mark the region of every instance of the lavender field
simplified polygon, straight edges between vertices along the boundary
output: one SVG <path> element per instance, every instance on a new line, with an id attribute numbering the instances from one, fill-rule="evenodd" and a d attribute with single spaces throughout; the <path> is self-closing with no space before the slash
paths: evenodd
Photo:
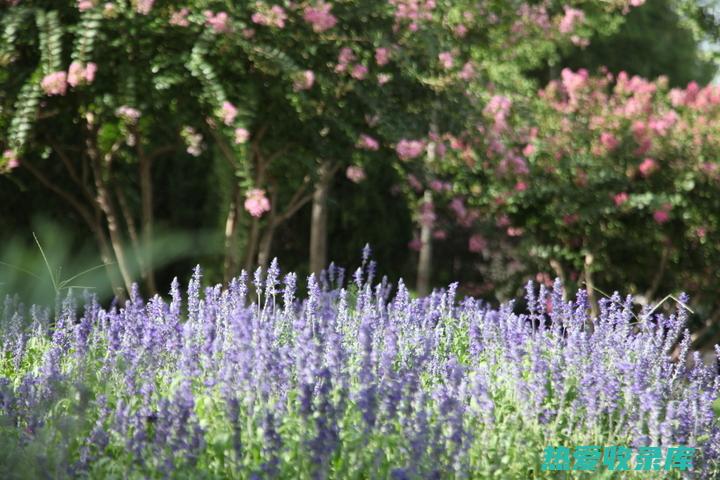
<path id="1" fill-rule="evenodd" d="M 458 302 L 455 284 L 423 298 L 412 298 L 401 280 L 396 286 L 374 278 L 374 262 L 367 262 L 349 278 L 336 266 L 308 280 L 308 293 L 297 293 L 295 274 L 281 275 L 275 261 L 269 269 L 234 279 L 227 285 L 202 288 L 202 270 L 196 269 L 185 294 L 174 281 L 169 301 L 157 296 L 145 302 L 136 291 L 125 304 L 103 309 L 88 295 L 80 302 L 68 297 L 52 318 L 43 306 L 27 308 L 8 297 L 2 311 L 2 360 L 0 364 L 1 478 L 14 478 L 576 478 L 539 470 L 545 445 L 688 445 L 698 447 L 694 469 L 683 478 L 716 478 L 720 459 L 720 423 L 713 409 L 720 387 L 716 368 L 703 366 L 697 354 L 688 351 L 687 312 L 681 308 L 673 315 L 634 315 L 631 302 L 617 295 L 600 301 L 600 317 L 591 318 L 585 290 L 566 302 L 559 281 L 551 290 L 527 284 L 527 311 L 517 314 L 511 302 L 497 309 L 471 298 Z M 661 472 L 625 472 L 623 478 L 682 478 Z M 679 339 L 679 362 L 669 358 Z M 689 355 L 695 366 L 685 366 Z"/>

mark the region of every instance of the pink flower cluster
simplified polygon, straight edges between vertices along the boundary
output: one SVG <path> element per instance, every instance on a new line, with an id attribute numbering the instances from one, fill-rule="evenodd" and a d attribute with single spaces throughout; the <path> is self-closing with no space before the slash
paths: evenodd
<path id="1" fill-rule="evenodd" d="M 358 80 L 363 80 L 367 75 L 369 70 L 366 66 L 361 64 L 351 65 L 356 59 L 354 52 L 349 47 L 345 47 L 340 50 L 338 57 L 338 62 L 335 68 L 335 73 L 341 73 L 349 71 L 352 77 Z"/>
<path id="2" fill-rule="evenodd" d="M 247 142 L 249 140 L 250 134 L 248 130 L 244 128 L 241 127 L 236 129 L 234 133 L 235 137 L 234 139 L 236 144 L 243 144 Z"/>
<path id="3" fill-rule="evenodd" d="M 265 190 L 255 188 L 249 190 L 246 194 L 246 198 L 244 205 L 245 210 L 253 217 L 258 218 L 271 209 L 270 202 L 265 194 Z"/>
<path id="4" fill-rule="evenodd" d="M 443 68 L 448 69 L 452 68 L 454 63 L 454 58 L 452 53 L 448 51 L 444 51 L 446 52 L 441 52 L 438 56 L 438 58 Z"/>
<path id="5" fill-rule="evenodd" d="M 86 65 L 84 65 L 80 62 L 74 60 L 70 65 L 67 77 L 67 82 L 70 86 L 74 87 L 83 83 L 91 84 L 94 80 L 97 69 L 97 64 L 90 62 Z"/>
<path id="6" fill-rule="evenodd" d="M 174 11 L 171 15 L 169 22 L 170 25 L 184 27 L 188 27 L 190 23 L 187 17 L 188 17 L 189 13 L 189 8 L 183 7 L 178 11 Z"/>
<path id="7" fill-rule="evenodd" d="M 487 249 L 487 241 L 482 235 L 478 234 L 474 234 L 469 238 L 468 245 L 468 250 L 473 253 L 479 253 Z"/>
<path id="8" fill-rule="evenodd" d="M 375 49 L 375 59 L 378 66 L 383 66 L 389 63 L 390 57 L 390 49 L 383 47 L 379 47 Z"/>
<path id="9" fill-rule="evenodd" d="M 136 4 L 136 8 L 135 6 L 137 12 L 143 15 L 148 15 L 150 12 L 153 6 L 155 0 L 137 0 Z"/>
<path id="10" fill-rule="evenodd" d="M 313 70 L 306 70 L 298 75 L 294 82 L 293 87 L 295 91 L 309 90 L 313 85 L 315 80 L 315 76 Z"/>
<path id="11" fill-rule="evenodd" d="M 16 168 L 20 165 L 19 159 L 15 151 L 8 149 L 3 152 L 2 158 L 5 162 L 7 170 L 12 170 Z"/>
<path id="12" fill-rule="evenodd" d="M 509 115 L 512 102 L 509 98 L 499 95 L 494 95 L 483 110 L 484 114 L 493 117 L 494 123 L 494 130 L 497 132 L 505 131 L 508 127 L 507 119 Z"/>
<path id="13" fill-rule="evenodd" d="M 285 10 L 280 6 L 274 5 L 268 9 L 265 5 L 257 2 L 256 7 L 259 9 L 253 14 L 251 18 L 254 23 L 265 26 L 280 28 L 280 29 L 284 28 L 287 17 Z"/>
<path id="14" fill-rule="evenodd" d="M 361 134 L 359 138 L 357 143 L 357 147 L 364 150 L 377 151 L 379 148 L 379 142 L 372 137 L 366 134 Z"/>
<path id="15" fill-rule="evenodd" d="M 436 6 L 436 0 L 389 0 L 390 4 L 396 8 L 394 14 L 397 26 L 403 22 L 409 22 L 408 27 L 410 31 L 417 31 L 421 22 L 432 19 L 432 13 Z"/>
<path id="16" fill-rule="evenodd" d="M 346 177 L 351 181 L 355 183 L 360 183 L 366 179 L 366 174 L 363 168 L 359 166 L 354 165 L 347 167 L 346 173 Z"/>
<path id="17" fill-rule="evenodd" d="M 230 126 L 234 121 L 238 113 L 237 109 L 231 102 L 226 101 L 222 104 L 220 113 L 223 121 L 226 125 Z"/>
<path id="18" fill-rule="evenodd" d="M 67 74 L 63 71 L 57 71 L 49 74 L 44 77 L 41 82 L 41 87 L 46 94 L 51 95 L 65 95 L 67 88 Z"/>
<path id="19" fill-rule="evenodd" d="M 95 2 L 92 0 L 78 0 L 77 3 L 77 7 L 79 11 L 83 12 L 91 9 L 95 7 Z"/>
<path id="20" fill-rule="evenodd" d="M 658 168 L 657 162 L 651 158 L 645 158 L 641 163 L 638 168 L 639 172 L 643 177 L 647 177 L 654 173 Z"/>
<path id="21" fill-rule="evenodd" d="M 419 156 L 424 152 L 425 148 L 425 143 L 420 140 L 413 140 L 401 139 L 396 146 L 396 152 L 401 160 L 409 160 L 415 158 Z"/>
<path id="22" fill-rule="evenodd" d="M 141 115 L 140 111 L 134 108 L 130 107 L 126 105 L 123 105 L 116 109 L 115 114 L 126 121 L 131 124 L 135 124 L 139 119 Z"/>
<path id="23" fill-rule="evenodd" d="M 231 30 L 230 25 L 230 21 L 229 17 L 227 13 L 223 11 L 217 13 L 207 10 L 203 12 L 206 20 L 206 24 L 212 28 L 216 33 L 226 33 Z"/>
<path id="24" fill-rule="evenodd" d="M 332 5 L 325 2 L 321 1 L 314 6 L 307 6 L 304 10 L 304 17 L 305 21 L 311 24 L 313 29 L 317 33 L 321 33 L 334 27 L 337 23 L 337 18 L 330 13 Z"/>
<path id="25" fill-rule="evenodd" d="M 559 24 L 559 31 L 564 34 L 568 34 L 573 32 L 578 24 L 582 24 L 585 20 L 585 13 L 581 10 L 567 6 L 565 6 L 564 9 L 565 13 Z"/>

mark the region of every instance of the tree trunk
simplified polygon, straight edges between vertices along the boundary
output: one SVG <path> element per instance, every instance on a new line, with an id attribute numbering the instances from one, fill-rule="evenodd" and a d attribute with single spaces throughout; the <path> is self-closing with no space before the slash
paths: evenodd
<path id="1" fill-rule="evenodd" d="M 312 199 L 311 235 L 310 242 L 310 272 L 318 275 L 327 265 L 327 241 L 328 197 L 331 180 L 335 170 L 331 166 L 330 161 L 323 161 L 319 169 L 319 177 L 315 187 Z"/>
<path id="2" fill-rule="evenodd" d="M 233 181 L 232 189 L 225 226 L 224 236 L 225 240 L 224 279 L 226 284 L 239 273 L 238 270 L 240 261 L 239 257 L 238 236 L 238 224 L 240 196 L 240 189 L 237 181 Z"/>
<path id="3" fill-rule="evenodd" d="M 258 246 L 260 238 L 260 218 L 253 218 L 252 220 L 251 229 L 246 246 L 245 269 L 249 274 L 255 269 L 255 260 L 258 249 Z"/>
<path id="4" fill-rule="evenodd" d="M 259 244 L 258 265 L 264 269 L 269 266 L 272 242 L 276 228 L 276 223 L 274 217 L 271 218 L 266 227 Z"/>
<path id="5" fill-rule="evenodd" d="M 419 256 L 418 265 L 417 283 L 416 288 L 419 296 L 424 296 L 430 294 L 430 285 L 432 261 L 432 224 L 428 222 L 421 222 L 421 233 L 420 237 L 421 243 L 421 248 Z M 432 194 L 430 190 L 426 190 L 424 194 L 423 203 L 432 203 Z"/>
<path id="6" fill-rule="evenodd" d="M 584 270 L 584 275 L 587 288 L 587 292 L 591 310 L 591 315 L 596 318 L 599 314 L 599 309 L 597 297 L 592 275 L 592 265 L 594 261 L 594 256 L 590 253 L 585 253 Z"/>
<path id="7" fill-rule="evenodd" d="M 154 272 L 152 245 L 153 233 L 153 196 L 151 166 L 151 160 L 145 153 L 140 145 L 140 140 L 138 137 L 139 170 L 141 197 L 142 239 L 142 249 L 140 263 L 143 268 L 143 278 L 150 295 L 154 295 L 157 291 Z"/>

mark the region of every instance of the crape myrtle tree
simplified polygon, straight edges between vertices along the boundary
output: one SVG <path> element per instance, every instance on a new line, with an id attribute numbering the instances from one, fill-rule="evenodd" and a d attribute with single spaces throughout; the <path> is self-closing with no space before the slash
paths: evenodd
<path id="1" fill-rule="evenodd" d="M 396 55 L 396 76 L 387 85 L 382 97 L 392 99 L 380 104 L 378 132 L 389 140 L 403 134 L 397 124 L 414 127 L 392 145 L 400 162 L 393 162 L 407 182 L 402 188 L 406 198 L 416 213 L 417 233 L 410 247 L 419 251 L 417 291 L 422 294 L 429 292 L 433 242 L 442 242 L 452 235 L 442 224 L 452 223 L 461 230 L 468 230 L 480 217 L 478 212 L 466 209 L 461 196 L 468 179 L 473 185 L 471 195 L 485 197 L 492 189 L 485 152 L 477 149 L 495 134 L 489 125 L 505 130 L 504 119 L 512 102 L 508 96 L 535 95 L 527 73 L 547 62 L 554 62 L 562 51 L 572 45 L 587 45 L 588 39 L 595 34 L 608 34 L 618 27 L 624 13 L 643 2 L 585 2 L 577 7 L 557 2 L 518 4 L 510 2 L 450 2 L 439 8 L 427 8 L 422 14 L 407 18 L 399 8 L 396 12 L 396 45 L 402 46 L 404 55 Z M 412 123 L 406 113 L 423 109 L 422 122 Z M 473 241 L 475 251 L 483 239 L 476 236 Z M 505 151 L 507 162 L 518 152 Z M 417 55 L 412 54 L 418 47 L 421 53 Z M 421 97 L 418 88 L 426 94 Z"/>
<path id="2" fill-rule="evenodd" d="M 588 13 L 562 3 L 401 1 L 272 3 L 258 2 L 227 5 L 214 2 L 103 2 L 82 0 L 61 5 L 50 2 L 5 2 L 2 7 L 2 126 L 3 169 L 9 172 L 19 167 L 69 204 L 92 231 L 117 293 L 130 288 L 136 266 L 150 291 L 154 291 L 152 250 L 153 226 L 153 163 L 172 160 L 178 148 L 202 159 L 206 146 L 225 160 L 229 195 L 225 225 L 225 277 L 234 276 L 240 265 L 240 228 L 246 226 L 244 266 L 268 262 L 275 228 L 312 200 L 311 270 L 317 270 L 326 262 L 328 190 L 335 172 L 358 160 L 358 150 L 405 168 L 404 163 L 417 158 L 432 166 L 437 141 L 428 132 L 459 137 L 483 108 L 482 99 L 472 93 L 499 83 L 518 88 L 524 68 L 552 56 L 559 40 L 580 43 L 592 30 L 616 23 L 615 13 L 629 9 L 627 1 L 584 3 Z M 72 190 L 62 188 L 54 179 L 61 174 L 75 183 Z M 430 255 L 427 251 L 420 269 L 427 272 Z"/>
<path id="3" fill-rule="evenodd" d="M 621 72 L 617 75 L 564 69 L 559 80 L 553 81 L 534 100 L 507 105 L 506 116 L 495 118 L 492 129 L 497 135 L 487 137 L 488 162 L 484 170 L 492 187 L 488 195 L 471 197 L 468 204 L 495 222 L 474 225 L 478 232 L 484 229 L 483 241 L 468 246 L 482 254 L 489 250 L 503 251 L 503 245 L 509 244 L 515 257 L 521 260 L 514 274 L 525 276 L 533 269 L 539 272 L 537 280 L 551 285 L 553 276 L 585 288 L 594 304 L 605 286 L 624 284 L 642 304 L 652 305 L 679 288 L 690 293 L 707 323 L 706 334 L 717 320 L 720 310 L 713 288 L 718 283 L 718 272 L 709 267 L 720 259 L 718 247 L 720 170 L 717 133 L 720 110 L 720 88 L 713 85 L 702 87 L 693 82 L 684 88 L 669 88 L 666 78 L 650 81 Z M 522 156 L 508 157 L 498 152 L 519 151 Z M 464 181 L 464 190 L 470 193 L 474 184 Z"/>

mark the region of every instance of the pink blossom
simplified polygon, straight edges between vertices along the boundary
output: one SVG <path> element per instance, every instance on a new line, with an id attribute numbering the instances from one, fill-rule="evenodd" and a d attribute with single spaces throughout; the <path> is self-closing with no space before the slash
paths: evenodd
<path id="1" fill-rule="evenodd" d="M 638 7 L 642 6 L 645 2 L 645 0 L 630 0 L 629 3 L 632 7 Z"/>
<path id="2" fill-rule="evenodd" d="M 68 84 L 73 87 L 77 86 L 85 77 L 85 70 L 81 63 L 77 61 L 73 61 L 70 65 L 68 70 L 67 81 Z"/>
<path id="3" fill-rule="evenodd" d="M 368 68 L 364 65 L 358 64 L 352 69 L 351 76 L 356 79 L 359 80 L 363 80 L 366 76 L 368 72 Z"/>
<path id="4" fill-rule="evenodd" d="M 78 0 L 77 5 L 78 10 L 82 12 L 93 8 L 95 3 L 91 0 Z"/>
<path id="5" fill-rule="evenodd" d="M 707 229 L 704 227 L 697 227 L 695 231 L 697 236 L 702 239 L 704 239 L 705 238 L 707 233 Z"/>
<path id="6" fill-rule="evenodd" d="M 647 177 L 655 171 L 658 167 L 656 161 L 651 158 L 645 158 L 638 168 L 642 176 Z"/>
<path id="7" fill-rule="evenodd" d="M 607 151 L 612 151 L 618 147 L 619 143 L 615 136 L 611 133 L 607 132 L 602 132 L 600 136 L 600 141 Z"/>
<path id="8" fill-rule="evenodd" d="M 390 50 L 384 47 L 380 47 L 375 49 L 375 57 L 376 63 L 380 66 L 384 66 L 389 62 L 390 58 Z"/>
<path id="9" fill-rule="evenodd" d="M 415 237 L 408 243 L 408 247 L 412 250 L 416 251 L 420 251 L 422 247 L 422 243 L 420 239 L 416 237 Z"/>
<path id="10" fill-rule="evenodd" d="M 409 160 L 415 158 L 419 156 L 423 153 L 425 146 L 423 141 L 417 140 L 410 140 L 402 139 L 396 146 L 396 151 L 398 155 L 401 160 Z"/>
<path id="11" fill-rule="evenodd" d="M 466 216 L 467 212 L 462 198 L 456 197 L 450 203 L 449 207 L 455 214 L 458 219 L 462 219 Z"/>
<path id="12" fill-rule="evenodd" d="M 338 57 L 338 64 L 346 65 L 355 60 L 355 56 L 352 50 L 347 47 L 345 47 L 340 50 Z"/>
<path id="13" fill-rule="evenodd" d="M 365 134 L 361 134 L 359 138 L 357 143 L 357 147 L 366 150 L 377 151 L 379 148 L 379 142 L 371 136 Z"/>
<path id="14" fill-rule="evenodd" d="M 526 182 L 520 181 L 521 182 L 517 182 L 514 188 L 515 190 L 519 192 L 523 192 L 527 190 L 528 186 Z"/>
<path id="15" fill-rule="evenodd" d="M 433 232 L 433 238 L 437 240 L 445 240 L 447 237 L 447 232 L 444 230 L 437 230 Z"/>
<path id="16" fill-rule="evenodd" d="M 279 28 L 284 28 L 287 15 L 282 7 L 274 4 L 269 10 L 265 8 L 264 11 L 259 11 L 254 13 L 251 18 L 254 23 L 261 25 Z"/>
<path id="17" fill-rule="evenodd" d="M 563 223 L 566 225 L 571 225 L 577 222 L 579 218 L 578 214 L 572 213 L 574 214 L 567 214 L 563 216 Z"/>
<path id="18" fill-rule="evenodd" d="M 322 32 L 334 27 L 337 22 L 337 18 L 333 16 L 330 12 L 332 5 L 321 1 L 315 6 L 309 6 L 304 9 L 304 20 L 312 25 L 313 29 L 316 33 Z"/>
<path id="19" fill-rule="evenodd" d="M 250 134 L 248 130 L 244 128 L 240 127 L 241 128 L 236 128 L 234 133 L 235 135 L 235 143 L 238 144 L 242 144 L 247 142 L 250 136 Z"/>
<path id="20" fill-rule="evenodd" d="M 315 76 L 313 70 L 306 70 L 300 74 L 298 78 L 294 82 L 294 90 L 297 91 L 306 90 L 310 89 L 313 85 L 315 80 Z"/>
<path id="21" fill-rule="evenodd" d="M 664 209 L 659 209 L 661 210 L 656 210 L 653 215 L 653 217 L 656 223 L 661 224 L 666 223 L 670 218 L 669 213 L 668 211 Z"/>
<path id="22" fill-rule="evenodd" d="M 468 245 L 468 250 L 473 253 L 477 253 L 481 252 L 487 248 L 487 241 L 482 235 L 478 234 L 474 234 L 469 238 Z"/>
<path id="23" fill-rule="evenodd" d="M 245 210 L 250 213 L 251 216 L 258 218 L 262 216 L 266 212 L 270 211 L 271 208 L 270 203 L 263 189 L 254 188 L 249 190 L 246 194 L 246 198 L 244 205 Z"/>
<path id="24" fill-rule="evenodd" d="M 175 26 L 185 27 L 189 26 L 189 21 L 187 17 L 189 13 L 189 9 L 185 7 L 177 11 L 173 12 L 169 20 L 169 24 Z"/>
<path id="25" fill-rule="evenodd" d="M 431 227 L 434 223 L 437 217 L 434 210 L 434 206 L 432 202 L 423 202 L 420 206 L 420 211 L 419 220 L 421 225 Z"/>
<path id="26" fill-rule="evenodd" d="M 568 6 L 564 6 L 565 13 L 563 17 L 560 22 L 559 31 L 564 34 L 568 34 L 572 32 L 577 24 L 583 23 L 585 19 L 585 15 L 583 11 L 578 9 L 573 8 Z"/>
<path id="27" fill-rule="evenodd" d="M 230 31 L 229 17 L 227 13 L 223 11 L 219 12 L 216 14 L 211 11 L 207 10 L 203 12 L 206 20 L 207 25 L 211 27 L 216 33 L 225 33 Z"/>
<path id="28" fill-rule="evenodd" d="M 237 109 L 231 102 L 225 101 L 221 108 L 221 114 L 223 121 L 226 125 L 231 125 L 235 119 L 238 113 Z"/>
<path id="29" fill-rule="evenodd" d="M 56 71 L 45 76 L 41 82 L 41 86 L 47 95 L 63 95 L 66 93 L 67 85 L 67 74 L 63 71 Z"/>
<path id="30" fill-rule="evenodd" d="M 629 195 L 625 192 L 621 192 L 614 195 L 613 200 L 616 206 L 620 206 L 629 200 Z"/>
<path id="31" fill-rule="evenodd" d="M 524 147 L 522 152 L 525 157 L 530 157 L 536 150 L 535 146 L 533 144 L 529 143 Z"/>
<path id="32" fill-rule="evenodd" d="M 390 74 L 380 73 L 382 74 L 378 74 L 377 78 L 378 80 L 378 84 L 382 86 L 388 82 L 393 78 Z"/>
<path id="33" fill-rule="evenodd" d="M 512 237 L 516 237 L 520 236 L 524 233 L 522 228 L 513 227 L 509 227 L 506 232 L 508 236 Z"/>
<path id="34" fill-rule="evenodd" d="M 472 62 L 466 62 L 463 67 L 459 74 L 459 78 L 463 80 L 468 81 L 475 77 L 476 73 Z"/>
<path id="35" fill-rule="evenodd" d="M 366 174 L 363 168 L 355 165 L 352 165 L 347 168 L 346 173 L 346 177 L 351 181 L 355 183 L 360 183 L 366 179 Z"/>
<path id="36" fill-rule="evenodd" d="M 143 15 L 148 15 L 150 12 L 153 6 L 154 2 L 154 0 L 137 0 L 136 9 L 137 12 Z"/>
<path id="37" fill-rule="evenodd" d="M 423 185 L 422 184 L 415 175 L 411 174 L 410 173 L 407 177 L 408 184 L 415 190 L 419 192 L 423 189 Z"/>
<path id="38" fill-rule="evenodd" d="M 443 182 L 439 180 L 435 179 L 430 182 L 430 188 L 436 192 L 439 192 L 443 190 L 444 186 Z"/>
<path id="39" fill-rule="evenodd" d="M 448 69 L 452 68 L 452 67 L 454 63 L 454 58 L 452 53 L 447 51 L 445 52 L 441 52 L 438 56 L 438 57 L 443 68 Z"/>
<path id="40" fill-rule="evenodd" d="M 12 150 L 9 149 L 4 151 L 2 158 L 6 161 L 7 168 L 10 170 L 17 168 L 20 164 L 17 154 Z"/>
<path id="41" fill-rule="evenodd" d="M 131 124 L 135 124 L 141 116 L 141 112 L 134 108 L 124 105 L 117 108 L 115 112 L 117 116 L 123 119 Z"/>
<path id="42" fill-rule="evenodd" d="M 460 38 L 464 38 L 468 32 L 468 28 L 463 24 L 459 24 L 454 28 L 454 32 L 456 36 Z"/>
<path id="43" fill-rule="evenodd" d="M 246 28 L 242 30 L 242 34 L 243 38 L 248 39 L 249 39 L 253 38 L 255 34 L 255 30 L 251 28 Z"/>
<path id="44" fill-rule="evenodd" d="M 589 77 L 589 72 L 585 69 L 581 69 L 576 72 L 574 72 L 568 68 L 564 68 L 561 72 L 562 83 L 571 99 L 571 100 L 576 99 L 578 91 L 584 87 Z"/>
<path id="45" fill-rule="evenodd" d="M 93 63 L 94 62 L 90 62 L 86 65 L 85 70 L 85 81 L 88 83 L 92 83 L 94 80 L 97 70 L 97 64 Z"/>

